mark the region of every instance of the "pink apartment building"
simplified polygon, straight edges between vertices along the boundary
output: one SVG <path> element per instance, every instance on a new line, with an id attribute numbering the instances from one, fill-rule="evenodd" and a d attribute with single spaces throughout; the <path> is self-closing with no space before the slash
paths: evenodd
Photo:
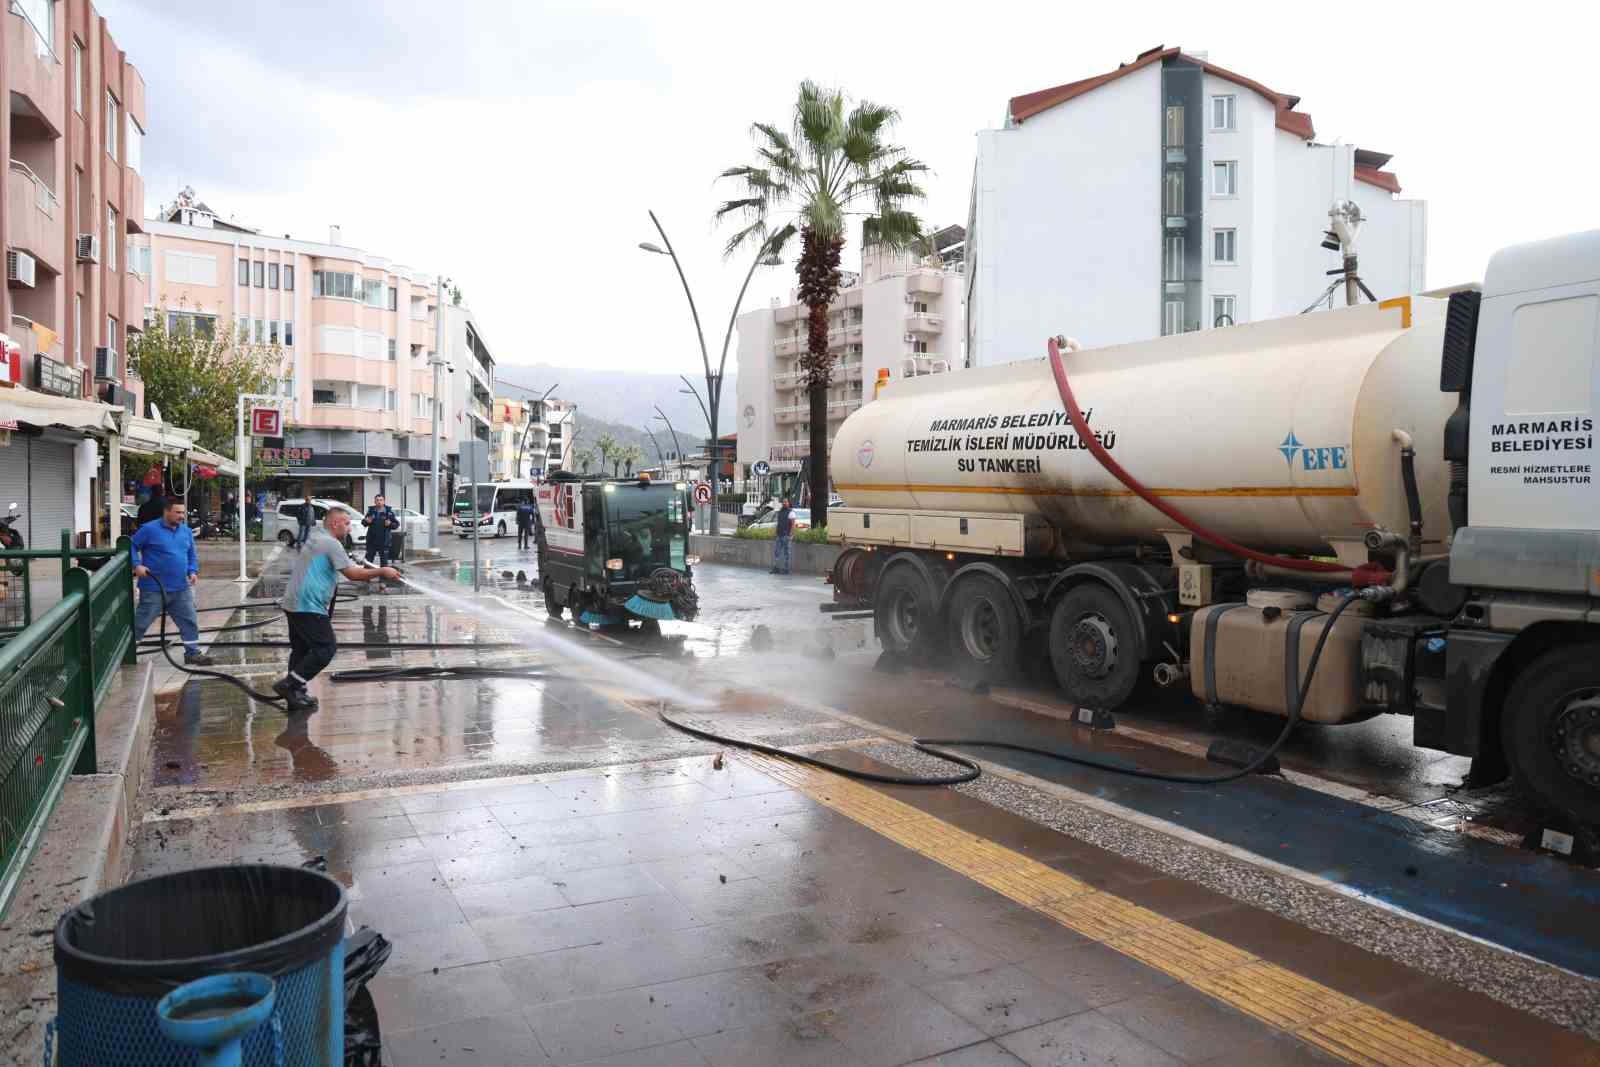
<path id="1" fill-rule="evenodd" d="M 0 136 L 10 152 L 6 194 L 0 202 L 0 235 L 6 251 L 7 278 L 0 327 L 6 338 L 1 376 L 22 401 L 30 391 L 78 401 L 93 398 L 137 410 L 139 383 L 127 381 L 124 355 L 129 335 L 143 325 L 144 289 L 127 255 L 128 235 L 139 233 L 143 213 L 142 146 L 146 124 L 144 83 L 88 0 L 9 0 L 0 19 L 0 74 L 10 105 L 0 116 Z M 89 529 L 91 492 L 105 475 L 97 436 L 104 438 L 109 417 L 103 407 L 67 403 L 48 426 L 13 418 L 0 422 L 0 509 L 13 500 L 22 507 L 28 543 L 52 542 L 61 528 Z"/>
<path id="2" fill-rule="evenodd" d="M 271 487 L 283 493 L 310 492 L 364 506 L 380 491 L 394 504 L 422 509 L 431 468 L 433 373 L 439 291 L 436 277 L 342 243 L 339 227 L 331 227 L 327 243 L 271 236 L 223 218 L 187 190 L 145 226 L 147 247 L 136 251 L 149 280 L 144 317 L 208 332 L 228 324 L 255 343 L 278 346 L 284 355 L 279 389 L 291 402 L 285 438 L 265 441 L 284 468 Z M 449 487 L 449 471 L 463 435 L 489 439 L 493 360 L 469 309 L 447 302 L 441 422 L 442 496 Z"/>

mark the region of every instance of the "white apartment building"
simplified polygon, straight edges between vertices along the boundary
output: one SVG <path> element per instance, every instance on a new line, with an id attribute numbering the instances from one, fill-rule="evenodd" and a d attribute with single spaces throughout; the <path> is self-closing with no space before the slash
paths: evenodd
<path id="1" fill-rule="evenodd" d="M 543 404 L 544 437 L 545 444 L 543 470 L 532 473 L 532 477 L 546 477 L 553 471 L 574 469 L 571 458 L 579 432 L 576 402 L 547 398 Z"/>
<path id="2" fill-rule="evenodd" d="M 1298 313 L 1318 299 L 1341 255 L 1320 247 L 1334 201 L 1353 200 L 1366 218 L 1357 247 L 1360 276 L 1381 300 L 1424 288 L 1426 203 L 1397 197 L 1401 187 L 1384 153 L 1316 142 L 1311 116 L 1295 109 L 1300 100 L 1208 62 L 1204 54 L 1158 47 L 1112 72 L 1011 98 L 1003 128 L 979 132 L 966 248 L 967 350 L 971 366 L 1042 357 L 1046 337 L 1063 333 L 1091 346 L 1117 344 L 1172 333 Z"/>
<path id="3" fill-rule="evenodd" d="M 963 277 L 936 256 L 920 257 L 874 252 L 863 253 L 861 274 L 845 273 L 846 284 L 831 305 L 829 343 L 835 362 L 828 404 L 829 443 L 844 417 L 872 399 L 880 370 L 892 379 L 945 371 L 963 366 Z M 765 459 L 774 473 L 797 473 L 810 450 L 809 394 L 798 359 L 807 351 L 807 308 L 792 290 L 788 303 L 748 312 L 738 317 L 737 442 L 740 477 L 749 479 L 754 462 Z"/>

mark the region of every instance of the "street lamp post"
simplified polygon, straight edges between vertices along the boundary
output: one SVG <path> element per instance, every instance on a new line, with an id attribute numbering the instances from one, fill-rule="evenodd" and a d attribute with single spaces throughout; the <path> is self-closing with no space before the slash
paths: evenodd
<path id="1" fill-rule="evenodd" d="M 708 396 L 702 406 L 707 419 L 713 470 L 718 467 L 719 445 L 717 418 L 719 413 L 727 354 L 740 306 L 756 268 L 763 265 L 782 265 L 777 253 L 796 230 L 791 224 L 763 241 L 744 279 L 731 311 L 717 369 L 713 371 L 697 309 L 680 262 L 655 213 L 651 209 L 648 214 L 666 248 L 660 247 L 650 242 L 640 242 L 639 247 L 649 253 L 669 256 L 673 261 L 690 307 L 702 356 Z M 714 506 L 710 518 L 709 532 L 713 535 L 719 534 L 719 513 Z"/>
<path id="2" fill-rule="evenodd" d="M 528 411 L 528 417 L 517 452 L 515 478 L 522 478 L 522 466 L 527 440 L 531 433 L 534 412 L 542 414 L 544 402 L 559 385 L 558 382 L 545 391 L 538 400 L 533 402 Z M 548 466 L 548 457 L 546 456 L 546 466 Z"/>
<path id="3" fill-rule="evenodd" d="M 650 438 L 657 454 L 661 473 L 664 479 L 667 472 L 665 460 L 662 454 L 659 443 L 655 435 L 648 427 L 644 427 L 644 430 Z"/>
<path id="4" fill-rule="evenodd" d="M 677 470 L 678 476 L 676 480 L 682 480 L 683 468 L 683 453 L 674 428 L 665 414 L 659 406 L 655 406 L 658 418 L 665 423 L 673 439 L 675 454 L 677 458 Z"/>
<path id="5" fill-rule="evenodd" d="M 430 496 L 427 509 L 429 513 L 427 525 L 429 547 L 435 549 L 440 548 L 438 530 L 440 462 L 441 369 L 445 364 L 443 353 L 446 341 L 445 320 L 445 279 L 441 274 L 438 280 L 438 294 L 436 312 L 436 338 L 433 352 L 429 361 L 433 374 L 433 385 L 431 431 Z"/>

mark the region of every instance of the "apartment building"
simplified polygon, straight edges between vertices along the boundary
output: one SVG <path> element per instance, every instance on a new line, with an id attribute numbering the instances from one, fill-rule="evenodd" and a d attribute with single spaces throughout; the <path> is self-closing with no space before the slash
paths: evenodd
<path id="1" fill-rule="evenodd" d="M 100 447 L 117 425 L 100 400 L 136 412 L 140 385 L 128 379 L 124 356 L 129 338 L 142 325 L 143 287 L 126 250 L 129 234 L 139 233 L 144 193 L 141 175 L 143 138 L 147 126 L 144 79 L 118 47 L 106 22 L 87 0 L 10 0 L 0 18 L 0 74 L 10 105 L 0 116 L 0 136 L 10 152 L 6 194 L 0 202 L 0 236 L 6 251 L 7 280 L 0 317 L 0 377 L 12 390 L 8 417 L 0 422 L 0 505 L 15 501 L 24 512 L 20 527 L 28 541 L 52 543 L 61 529 L 90 530 L 94 524 L 94 497 L 105 507 L 108 450 Z M 46 398 L 53 408 L 46 425 L 35 424 L 17 408 Z"/>
<path id="2" fill-rule="evenodd" d="M 147 221 L 133 252 L 148 280 L 148 300 L 141 315 L 174 331 L 185 327 L 209 334 L 227 325 L 252 343 L 277 347 L 282 355 L 279 383 L 288 414 L 285 437 L 260 442 L 278 470 L 271 487 L 285 493 L 305 491 L 362 506 L 380 492 L 394 504 L 421 508 L 431 469 L 431 433 L 435 400 L 432 385 L 440 286 L 434 276 L 345 244 L 336 225 L 324 243 L 273 236 L 224 218 L 187 189 L 155 219 Z M 460 373 L 447 374 L 440 423 L 442 456 L 453 455 L 465 427 L 454 417 L 465 410 L 486 439 L 489 425 L 487 403 L 467 404 L 489 372 L 467 309 L 446 305 L 445 326 L 450 335 L 449 358 L 460 362 Z"/>
<path id="3" fill-rule="evenodd" d="M 1298 108 L 1300 99 L 1210 63 L 1205 54 L 1157 47 L 1110 72 L 1011 98 L 1002 128 L 979 132 L 966 246 L 967 350 L 972 366 L 1041 357 L 1046 336 L 1065 333 L 1092 347 L 1297 313 L 1316 303 L 1342 258 L 1320 245 L 1335 201 L 1354 201 L 1365 218 L 1357 250 L 1361 277 L 1380 299 L 1417 292 L 1424 288 L 1426 209 L 1423 201 L 1402 199 L 1388 153 L 1317 141 L 1311 116 Z"/>
<path id="4" fill-rule="evenodd" d="M 945 371 L 963 366 L 964 296 L 961 274 L 935 255 L 923 256 L 864 251 L 860 273 L 845 272 L 845 285 L 829 309 L 829 350 L 835 360 L 828 400 L 828 442 L 844 418 L 872 398 L 880 370 L 892 379 Z M 748 312 L 738 317 L 737 444 L 740 478 L 749 478 L 751 465 L 764 459 L 777 474 L 797 473 L 810 451 L 809 394 L 799 359 L 806 351 L 808 310 L 791 290 L 789 302 Z M 945 229 L 947 248 L 957 245 L 950 227 Z"/>
<path id="5" fill-rule="evenodd" d="M 493 434 L 491 448 L 492 477 L 496 480 L 517 480 L 543 477 L 549 441 L 548 425 L 543 421 L 540 401 L 496 396 L 493 401 Z"/>
<path id="6" fill-rule="evenodd" d="M 546 442 L 544 470 L 542 477 L 559 470 L 575 470 L 571 454 L 578 446 L 579 427 L 576 402 L 549 398 L 543 404 L 544 435 Z"/>

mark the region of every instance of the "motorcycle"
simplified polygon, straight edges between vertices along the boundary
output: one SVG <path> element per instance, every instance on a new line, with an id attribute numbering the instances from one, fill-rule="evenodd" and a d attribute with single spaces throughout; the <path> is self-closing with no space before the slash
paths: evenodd
<path id="1" fill-rule="evenodd" d="M 0 519 L 0 548 L 11 550 L 19 550 L 25 547 L 23 535 L 13 526 L 20 518 L 19 505 L 15 502 L 11 502 L 8 507 L 6 515 Z"/>

